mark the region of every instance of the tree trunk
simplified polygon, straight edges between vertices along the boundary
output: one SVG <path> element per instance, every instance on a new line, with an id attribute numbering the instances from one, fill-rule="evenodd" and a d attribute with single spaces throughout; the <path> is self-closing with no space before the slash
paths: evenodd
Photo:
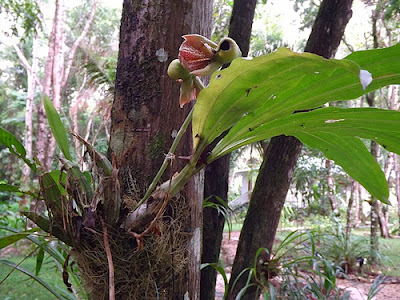
<path id="1" fill-rule="evenodd" d="M 327 174 L 328 194 L 328 198 L 330 202 L 331 209 L 333 214 L 338 214 L 339 212 L 337 209 L 337 201 L 335 193 L 336 189 L 335 190 L 335 185 L 333 176 L 332 171 L 332 161 L 328 159 L 326 159 L 325 164 L 325 166 L 327 170 Z"/>
<path id="2" fill-rule="evenodd" d="M 43 85 L 42 96 L 47 96 L 51 98 L 56 109 L 59 110 L 61 103 L 60 86 L 62 78 L 62 73 L 64 61 L 63 50 L 64 37 L 63 36 L 64 14 L 64 5 L 63 0 L 57 0 L 52 31 L 49 40 L 48 49 L 48 53 L 45 70 L 44 80 Z M 52 164 L 55 145 L 55 141 L 53 136 L 50 133 L 42 101 L 38 108 L 38 120 L 36 142 L 36 156 L 44 168 L 46 170 L 50 170 Z"/>
<path id="3" fill-rule="evenodd" d="M 256 252 L 259 248 L 267 248 L 270 253 L 281 213 L 297 159 L 301 149 L 301 142 L 294 138 L 281 136 L 272 139 L 267 149 L 254 190 L 241 234 L 229 284 L 229 290 L 228 299 L 234 299 L 245 284 L 246 278 L 242 276 L 237 280 L 238 275 L 246 268 L 253 266 Z M 352 0 L 322 1 L 310 36 L 304 51 L 315 53 L 327 58 L 333 57 L 339 45 L 346 26 L 352 14 L 351 8 Z M 249 288 L 242 299 L 254 299 L 258 296 L 255 288 Z M 234 280 L 238 281 L 232 288 Z"/>
<path id="4" fill-rule="evenodd" d="M 97 5 L 98 0 L 93 0 L 92 3 L 91 11 L 88 17 L 84 27 L 80 35 L 74 42 L 72 46 L 69 51 L 68 58 L 66 62 L 66 66 L 65 70 L 62 75 L 61 88 L 62 89 L 64 89 L 67 83 L 75 55 L 77 50 L 81 43 L 88 33 L 95 16 Z"/>
<path id="5" fill-rule="evenodd" d="M 356 181 L 352 180 L 350 184 L 350 196 L 348 200 L 348 205 L 346 215 L 346 236 L 349 237 L 352 225 L 351 219 L 352 221 L 351 214 L 354 203 L 357 203 L 357 199 L 355 199 L 356 195 L 356 184 L 355 186 Z"/>
<path id="6" fill-rule="evenodd" d="M 357 228 L 360 224 L 361 223 L 360 216 L 360 201 L 361 196 L 359 192 L 358 182 L 354 181 L 354 190 L 352 195 L 354 198 L 355 207 L 354 210 L 354 227 Z M 353 184 L 352 187 L 353 189 Z"/>
<path id="7" fill-rule="evenodd" d="M 375 197 L 371 196 L 370 201 L 371 209 L 370 220 L 371 224 L 370 229 L 370 246 L 371 264 L 373 265 L 377 264 L 378 260 L 379 244 L 379 206 L 378 201 Z M 379 155 L 379 145 L 375 142 L 371 140 L 371 154 L 377 159 Z"/>
<path id="8" fill-rule="evenodd" d="M 257 0 L 235 0 L 234 2 L 229 31 L 229 36 L 235 40 L 242 52 L 242 56 L 247 56 L 249 48 L 252 26 L 256 4 Z M 225 220 L 223 215 L 217 213 L 219 212 L 212 208 L 205 208 L 203 212 L 203 238 L 202 263 L 210 262 L 214 263 L 218 262 L 219 258 Z M 205 172 L 204 198 L 217 204 L 220 202 L 214 197 L 217 196 L 227 202 L 228 193 L 228 184 L 230 161 L 230 155 L 227 155 L 207 166 Z M 215 289 L 217 273 L 215 269 L 209 267 L 202 269 L 201 276 L 201 299 L 215 299 Z"/>
<path id="9" fill-rule="evenodd" d="M 236 280 L 241 271 L 254 265 L 255 254 L 259 248 L 267 248 L 270 252 L 273 243 L 281 212 L 292 177 L 293 171 L 302 146 L 300 141 L 293 137 L 278 136 L 272 139 L 266 151 L 252 195 L 246 217 L 242 229 L 230 279 L 228 299 L 234 299 L 238 293 L 243 287 L 247 279 L 247 275 L 241 276 L 232 289 L 233 281 Z M 257 299 L 256 288 L 250 288 L 242 299 Z"/>
<path id="10" fill-rule="evenodd" d="M 396 182 L 395 187 L 397 202 L 398 206 L 398 210 L 399 228 L 399 232 L 400 230 L 400 162 L 399 157 L 398 155 L 394 155 L 394 160 L 395 174 Z M 398 234 L 399 235 L 400 231 Z"/>
<path id="11" fill-rule="evenodd" d="M 219 259 L 225 219 L 223 215 L 218 213 L 217 209 L 210 207 L 206 207 L 203 211 L 202 257 L 201 262 L 204 263 L 217 263 Z M 230 159 L 230 155 L 226 155 L 206 167 L 205 172 L 204 198 L 219 205 L 219 202 L 215 195 L 227 203 L 228 185 Z M 201 299 L 215 299 L 215 292 L 217 273 L 215 269 L 211 267 L 207 267 L 201 270 Z"/>
<path id="12" fill-rule="evenodd" d="M 187 0 L 183 1 L 161 0 L 148 2 L 124 0 L 120 36 L 120 45 L 116 78 L 115 97 L 112 109 L 112 123 L 110 145 L 110 152 L 114 163 L 119 170 L 123 198 L 135 202 L 142 196 L 161 165 L 172 142 L 174 134 L 180 127 L 190 108 L 187 104 L 184 109 L 179 109 L 179 85 L 167 76 L 167 69 L 170 62 L 177 57 L 183 34 L 196 33 L 208 36 L 211 31 L 212 0 Z M 189 274 L 172 273 L 167 298 L 181 299 L 190 285 L 188 295 L 190 299 L 199 299 L 201 203 L 202 199 L 201 177 L 197 177 L 184 193 L 186 200 L 174 204 L 180 213 L 184 209 L 189 212 L 188 221 L 184 228 L 189 234 L 189 238 L 187 258 L 190 268 L 185 268 Z M 191 134 L 187 132 L 175 154 L 176 157 L 190 155 L 192 151 Z M 174 169 L 166 172 L 165 180 L 184 165 L 180 160 L 174 160 Z M 177 212 L 171 208 L 171 217 Z M 121 296 L 120 299 L 129 299 Z M 133 195 L 139 195 L 136 199 Z"/>
<path id="13" fill-rule="evenodd" d="M 33 38 L 32 45 L 32 59 L 31 66 L 30 70 L 27 69 L 28 78 L 27 83 L 27 97 L 26 101 L 25 122 L 25 127 L 24 146 L 26 150 L 26 158 L 31 159 L 33 158 L 33 117 L 34 99 L 36 87 L 37 74 L 38 70 L 38 38 L 36 33 Z M 30 179 L 31 170 L 25 163 L 23 170 L 23 177 L 22 182 L 24 186 L 28 186 Z M 21 208 L 28 203 L 28 197 L 24 194 L 22 203 L 20 203 Z"/>

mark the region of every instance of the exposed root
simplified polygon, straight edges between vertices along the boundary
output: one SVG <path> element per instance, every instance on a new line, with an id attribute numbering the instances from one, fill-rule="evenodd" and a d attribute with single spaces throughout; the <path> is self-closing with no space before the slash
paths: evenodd
<path id="1" fill-rule="evenodd" d="M 176 281 L 180 280 L 187 258 L 187 242 L 191 235 L 185 231 L 189 213 L 186 207 L 184 198 L 172 199 L 166 207 L 164 216 L 162 215 L 149 226 L 143 228 L 136 234 L 147 233 L 141 236 L 142 250 L 137 251 L 139 245 L 135 237 L 121 228 L 117 230 L 107 227 L 107 235 L 108 247 L 104 238 L 104 230 L 99 226 L 90 231 L 86 229 L 82 232 L 81 245 L 75 249 L 73 256 L 80 266 L 85 285 L 92 299 L 106 300 L 110 299 L 109 276 L 110 269 L 108 255 L 104 250 L 108 248 L 111 253 L 114 272 L 114 279 L 115 299 L 158 299 L 166 299 L 166 295 L 171 295 L 171 288 L 179 285 Z M 102 230 L 103 234 L 98 234 Z"/>
<path id="2" fill-rule="evenodd" d="M 114 268 L 113 263 L 112 256 L 109 244 L 108 239 L 107 225 L 105 223 L 103 219 L 101 219 L 102 226 L 103 232 L 103 240 L 106 253 L 107 257 L 109 273 L 109 298 L 110 300 L 114 300 L 115 298 L 115 293 L 114 272 Z"/>

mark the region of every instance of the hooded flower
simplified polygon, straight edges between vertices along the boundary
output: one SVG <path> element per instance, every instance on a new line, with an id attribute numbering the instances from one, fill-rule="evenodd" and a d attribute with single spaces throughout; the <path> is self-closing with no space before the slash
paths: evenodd
<path id="1" fill-rule="evenodd" d="M 206 76 L 210 75 L 217 70 L 224 64 L 229 63 L 237 57 L 241 56 L 241 52 L 235 41 L 229 38 L 223 38 L 218 45 L 210 40 L 200 35 L 193 34 L 183 36 L 184 40 L 179 49 L 178 59 L 173 60 L 169 66 L 168 70 L 168 74 L 171 78 L 175 79 L 181 83 L 180 104 L 181 108 L 185 104 L 197 98 L 197 96 L 201 89 L 197 76 Z"/>
<path id="2" fill-rule="evenodd" d="M 203 36 L 195 34 L 183 35 L 184 41 L 180 46 L 178 58 L 181 64 L 194 75 L 199 76 L 205 76 L 210 75 L 224 64 L 230 62 L 237 57 L 241 56 L 241 52 L 235 41 L 227 37 L 222 39 L 218 45 Z"/>

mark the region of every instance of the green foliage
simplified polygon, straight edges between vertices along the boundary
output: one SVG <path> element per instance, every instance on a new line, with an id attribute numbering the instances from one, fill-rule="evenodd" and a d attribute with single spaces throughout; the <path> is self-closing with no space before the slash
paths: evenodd
<path id="1" fill-rule="evenodd" d="M 258 250 L 253 267 L 243 270 L 233 284 L 235 285 L 239 277 L 243 276 L 247 276 L 247 281 L 245 285 L 238 294 L 236 300 L 243 296 L 249 287 L 256 286 L 266 299 L 348 299 L 348 292 L 343 292 L 336 286 L 336 277 L 342 273 L 342 269 L 337 265 L 332 263 L 320 255 L 317 251 L 314 233 L 305 231 L 293 231 L 288 234 L 284 240 L 275 247 L 272 254 L 269 259 L 266 259 L 267 250 L 262 248 Z M 267 282 L 266 278 L 270 279 L 279 275 L 282 279 L 278 287 L 274 286 L 271 282 Z"/>
<path id="2" fill-rule="evenodd" d="M 37 170 L 36 164 L 32 162 L 26 158 L 26 151 L 22 144 L 9 132 L 1 128 L 0 129 L 0 145 L 6 146 L 12 154 L 21 159 L 34 171 L 36 172 Z"/>
<path id="3" fill-rule="evenodd" d="M 233 0 L 218 0 L 213 2 L 213 25 L 212 40 L 221 40 L 223 37 L 228 36 L 229 30 L 229 22 L 232 9 L 233 5 Z"/>
<path id="4" fill-rule="evenodd" d="M 31 0 L 0 0 L 0 13 L 4 12 L 13 20 L 13 24 L 10 29 L 11 29 L 13 35 L 18 36 L 27 36 L 31 35 L 37 31 L 36 25 L 42 25 L 40 17 L 41 13 L 39 5 L 37 1 Z M 20 32 L 21 28 L 18 28 L 17 24 L 21 26 L 24 32 L 22 35 Z"/>
<path id="5" fill-rule="evenodd" d="M 329 231 L 321 233 L 321 239 L 323 243 L 321 250 L 325 257 L 329 257 L 334 263 L 341 266 L 346 274 L 357 272 L 359 271 L 356 266 L 357 258 L 362 257 L 369 257 L 368 239 L 352 235 L 348 235 L 343 231 L 340 223 L 338 223 Z"/>
<path id="6" fill-rule="evenodd" d="M 84 299 L 88 299 L 84 291 L 77 273 L 72 270 L 72 266 L 66 263 L 67 257 L 67 253 L 71 250 L 61 243 L 55 244 L 49 243 L 50 240 L 34 233 L 38 231 L 38 229 L 34 229 L 27 231 L 21 231 L 10 228 L 3 227 L 0 229 L 11 231 L 11 233 L 1 238 L 0 243 L 0 250 L 19 240 L 25 239 L 31 241 L 34 246 L 34 250 L 24 258 L 21 262 L 17 264 L 9 260 L 1 259 L 0 263 L 12 267 L 11 271 L 2 280 L 2 282 L 8 278 L 13 271 L 17 270 L 26 275 L 41 285 L 58 299 L 76 299 L 75 295 L 62 288 L 54 286 L 48 283 L 47 280 L 43 280 L 39 275 L 43 264 L 45 254 L 51 257 L 58 266 L 63 269 L 64 272 L 69 274 L 69 278 L 73 280 L 75 291 Z M 36 260 L 35 271 L 33 272 L 21 266 L 22 262 L 35 252 L 37 252 Z"/>
<path id="7" fill-rule="evenodd" d="M 5 226 L 10 227 L 16 229 L 24 229 L 26 225 L 26 223 L 25 219 L 20 217 L 19 211 L 21 207 L 20 206 L 18 202 L 10 201 L 1 201 L 0 204 L 0 226 Z M 2 236 L 4 232 L 0 231 L 0 236 Z M 9 195 L 8 198 L 10 197 Z"/>
<path id="8" fill-rule="evenodd" d="M 224 282 L 224 299 L 226 298 L 228 291 L 228 278 L 224 268 L 222 264 L 222 261 L 217 262 L 219 263 L 205 263 L 201 264 L 201 270 L 207 267 L 211 267 L 215 269 L 223 278 Z"/>
<path id="9" fill-rule="evenodd" d="M 222 133 L 229 130 L 206 158 L 209 163 L 241 146 L 283 134 L 295 136 L 310 146 L 321 150 L 328 157 L 343 167 L 346 172 L 366 187 L 370 193 L 385 202 L 388 197 L 388 189 L 384 174 L 359 138 L 373 139 L 391 151 L 400 153 L 400 145 L 396 137 L 400 132 L 398 112 L 379 110 L 343 110 L 336 108 L 326 108 L 310 111 L 332 100 L 350 100 L 383 86 L 400 82 L 400 44 L 386 49 L 355 52 L 343 60 L 330 60 L 308 53 L 298 54 L 286 49 L 280 49 L 274 53 L 251 60 L 237 59 L 227 69 L 213 73 L 209 87 L 200 92 L 193 114 L 193 140 L 195 148 L 194 159 L 199 159 L 205 149 Z M 372 74 L 373 80 L 369 86 L 361 74 L 360 67 L 367 70 Z M 372 126 L 371 118 L 378 123 Z M 301 113 L 292 114 L 299 111 L 309 111 Z"/>
<path id="10" fill-rule="evenodd" d="M 45 95 L 43 98 L 43 103 L 46 113 L 46 114 L 51 130 L 56 141 L 65 158 L 69 160 L 72 160 L 71 154 L 70 154 L 68 141 L 65 129 L 63 124 L 60 118 L 49 97 Z"/>
<path id="11" fill-rule="evenodd" d="M 384 287 L 385 286 L 378 287 L 381 285 L 385 282 L 386 278 L 386 276 L 380 275 L 376 277 L 369 291 L 367 296 L 367 300 L 372 300 Z"/>
<path id="12" fill-rule="evenodd" d="M 0 249 L 2 249 L 22 239 L 24 239 L 29 235 L 40 230 L 37 228 L 36 228 L 23 232 L 19 232 L 10 234 L 6 236 L 1 237 L 0 240 Z"/>
<path id="13" fill-rule="evenodd" d="M 231 217 L 232 211 L 228 204 L 225 200 L 220 197 L 216 196 L 209 196 L 208 198 L 204 199 L 203 204 L 203 208 L 211 208 L 216 210 L 218 214 L 223 216 L 227 226 L 229 234 L 229 238 L 232 231 L 232 224 Z M 213 197 L 216 201 L 214 202 L 210 201 Z"/>
<path id="14" fill-rule="evenodd" d="M 302 25 L 301 29 L 311 28 L 317 15 L 318 10 L 321 2 L 321 0 L 293 0 L 294 9 L 296 12 L 300 12 L 300 16 L 302 21 Z"/>

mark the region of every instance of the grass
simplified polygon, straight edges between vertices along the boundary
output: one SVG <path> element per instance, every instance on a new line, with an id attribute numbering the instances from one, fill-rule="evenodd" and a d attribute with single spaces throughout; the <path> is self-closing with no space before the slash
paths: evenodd
<path id="1" fill-rule="evenodd" d="M 385 266 L 383 272 L 385 275 L 396 276 L 400 277 L 400 251 L 399 253 L 400 245 L 400 239 L 397 238 L 393 239 L 386 239 L 380 238 L 380 251 L 383 257 L 383 262 Z"/>
<path id="2" fill-rule="evenodd" d="M 381 255 L 382 265 L 382 272 L 386 275 L 392 276 L 396 276 L 400 277 L 400 251 L 399 253 L 400 245 L 400 238 L 390 238 L 386 239 L 381 237 L 379 240 L 379 247 L 380 247 L 379 251 Z M 370 227 L 365 227 L 363 228 L 358 228 L 353 230 L 352 233 L 356 235 L 363 236 L 369 236 L 370 232 Z"/>
<path id="3" fill-rule="evenodd" d="M 385 275 L 394 276 L 400 277 L 400 251 L 399 253 L 400 245 L 400 238 L 391 238 L 387 239 L 383 238 L 380 238 L 380 252 L 383 266 L 382 267 L 382 271 Z M 369 236 L 370 232 L 370 227 L 364 227 L 362 228 L 357 228 L 352 230 L 352 234 L 360 236 Z M 286 227 L 285 230 L 279 229 L 275 237 L 282 241 L 291 230 L 295 230 L 297 228 L 292 228 L 288 231 Z M 232 223 L 232 230 L 233 232 L 241 230 L 243 223 Z M 228 232 L 228 228 L 225 223 L 224 232 Z"/>
<path id="4" fill-rule="evenodd" d="M 26 275 L 15 269 L 12 274 L 1 284 L 0 289 L 1 293 L 0 298 L 2 300 L 42 300 L 55 299 L 54 295 L 53 295 L 38 283 Z M 57 286 L 65 289 L 61 274 L 57 269 L 52 259 L 45 256 L 45 258 L 39 276 L 47 283 L 53 286 Z M 20 265 L 24 268 L 35 274 L 36 257 L 29 257 Z M 3 264 L 0 264 L 0 281 L 3 280 L 12 269 L 12 268 Z M 6 259 L 17 264 L 24 258 L 22 257 L 15 257 Z"/>

